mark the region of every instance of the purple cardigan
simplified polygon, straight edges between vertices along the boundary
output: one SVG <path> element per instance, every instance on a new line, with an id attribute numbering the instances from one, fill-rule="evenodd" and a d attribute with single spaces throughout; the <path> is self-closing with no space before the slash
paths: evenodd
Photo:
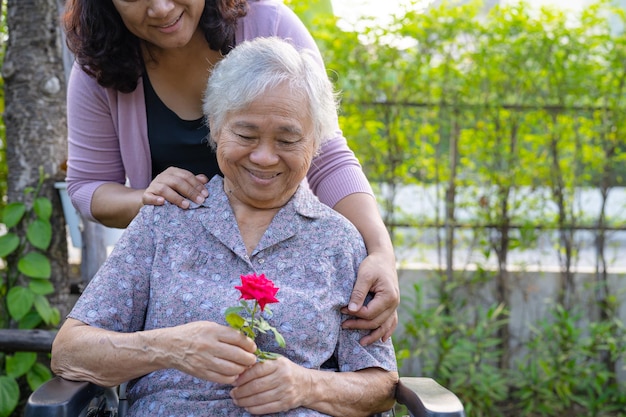
<path id="1" fill-rule="evenodd" d="M 68 84 L 68 152 L 67 189 L 73 203 L 83 217 L 93 221 L 91 202 L 94 191 L 101 185 L 108 182 L 115 182 L 139 189 L 147 187 L 151 181 L 151 159 L 147 131 L 147 124 L 143 85 L 140 78 L 136 90 L 127 94 L 100 86 L 75 63 Z M 338 126 L 335 136 L 323 145 L 319 156 L 314 159 L 307 178 L 310 187 L 323 203 L 331 207 L 348 195 L 359 192 L 373 194 L 370 186 L 355 155 L 349 148 Z M 316 51 L 322 61 L 321 55 L 312 37 L 299 19 L 287 6 L 276 0 L 249 1 L 249 13 L 237 24 L 236 43 L 262 36 L 278 36 L 292 41 L 296 45 Z"/>

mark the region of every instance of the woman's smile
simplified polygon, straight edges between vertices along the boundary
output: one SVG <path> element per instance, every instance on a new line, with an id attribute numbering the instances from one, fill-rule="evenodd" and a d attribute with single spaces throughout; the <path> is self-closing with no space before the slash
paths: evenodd
<path id="1" fill-rule="evenodd" d="M 271 172 L 265 172 L 256 170 L 248 169 L 247 170 L 251 175 L 253 177 L 263 182 L 268 182 L 277 177 L 281 173 Z"/>
<path id="2" fill-rule="evenodd" d="M 221 130 L 213 133 L 217 149 L 217 160 L 225 178 L 225 182 L 234 197 L 248 205 L 259 208 L 280 207 L 289 200 L 305 176 L 316 149 L 316 144 L 311 136 L 312 124 L 307 111 L 308 104 L 304 95 L 294 95 L 287 84 L 282 84 L 267 91 L 244 108 L 234 111 L 228 115 Z"/>
<path id="3" fill-rule="evenodd" d="M 181 21 L 183 14 L 184 13 L 180 13 L 177 17 L 168 23 L 167 23 L 163 25 L 156 25 L 158 28 L 165 32 L 167 32 L 175 29 L 174 27 Z"/>

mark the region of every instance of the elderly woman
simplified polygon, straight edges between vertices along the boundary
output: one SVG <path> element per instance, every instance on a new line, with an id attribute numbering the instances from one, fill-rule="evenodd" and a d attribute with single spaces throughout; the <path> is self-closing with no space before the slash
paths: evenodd
<path id="1" fill-rule="evenodd" d="M 52 349 L 52 370 L 62 377 L 110 386 L 129 380 L 130 416 L 206 416 L 280 413 L 284 415 L 368 415 L 391 408 L 397 376 L 393 346 L 389 340 L 364 347 L 358 342 L 364 331 L 343 329 L 341 308 L 348 302 L 360 262 L 367 256 L 360 234 L 349 221 L 318 201 L 303 181 L 313 158 L 336 121 L 336 103 L 331 83 L 312 55 L 276 38 L 261 38 L 240 44 L 215 67 L 208 84 L 204 106 L 221 173 L 207 184 L 208 199 L 186 211 L 171 204 L 143 207 L 76 304 L 57 336 Z M 282 348 L 270 333 L 259 335 L 254 341 L 226 324 L 223 313 L 237 302 L 241 274 L 264 273 L 279 289 L 269 322 L 280 331 L 287 344 Z M 277 360 L 257 361 L 256 348 L 281 354 Z M 334 372 L 321 368 L 331 362 Z"/>

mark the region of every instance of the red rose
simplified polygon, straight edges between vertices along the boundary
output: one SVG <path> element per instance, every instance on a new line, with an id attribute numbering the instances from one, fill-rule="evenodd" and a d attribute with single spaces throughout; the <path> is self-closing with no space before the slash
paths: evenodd
<path id="1" fill-rule="evenodd" d="M 280 288 L 274 286 L 274 283 L 270 280 L 266 278 L 264 274 L 257 276 L 255 272 L 248 275 L 241 275 L 242 286 L 235 286 L 241 293 L 240 299 L 251 300 L 256 300 L 260 306 L 262 312 L 266 304 L 271 303 L 277 303 L 278 301 L 275 297 L 275 295 Z"/>

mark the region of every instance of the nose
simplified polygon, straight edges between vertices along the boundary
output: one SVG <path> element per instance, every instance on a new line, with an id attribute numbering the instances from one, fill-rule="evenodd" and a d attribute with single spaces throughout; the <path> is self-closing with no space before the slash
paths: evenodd
<path id="1" fill-rule="evenodd" d="M 150 0 L 148 10 L 148 16 L 152 18 L 162 18 L 168 16 L 171 11 L 173 10 L 174 6 L 174 2 L 171 0 Z"/>
<path id="2" fill-rule="evenodd" d="M 255 147 L 250 154 L 250 161 L 257 165 L 262 166 L 271 166 L 276 164 L 280 159 L 276 151 L 273 141 L 265 140 L 260 140 L 256 147 Z"/>

